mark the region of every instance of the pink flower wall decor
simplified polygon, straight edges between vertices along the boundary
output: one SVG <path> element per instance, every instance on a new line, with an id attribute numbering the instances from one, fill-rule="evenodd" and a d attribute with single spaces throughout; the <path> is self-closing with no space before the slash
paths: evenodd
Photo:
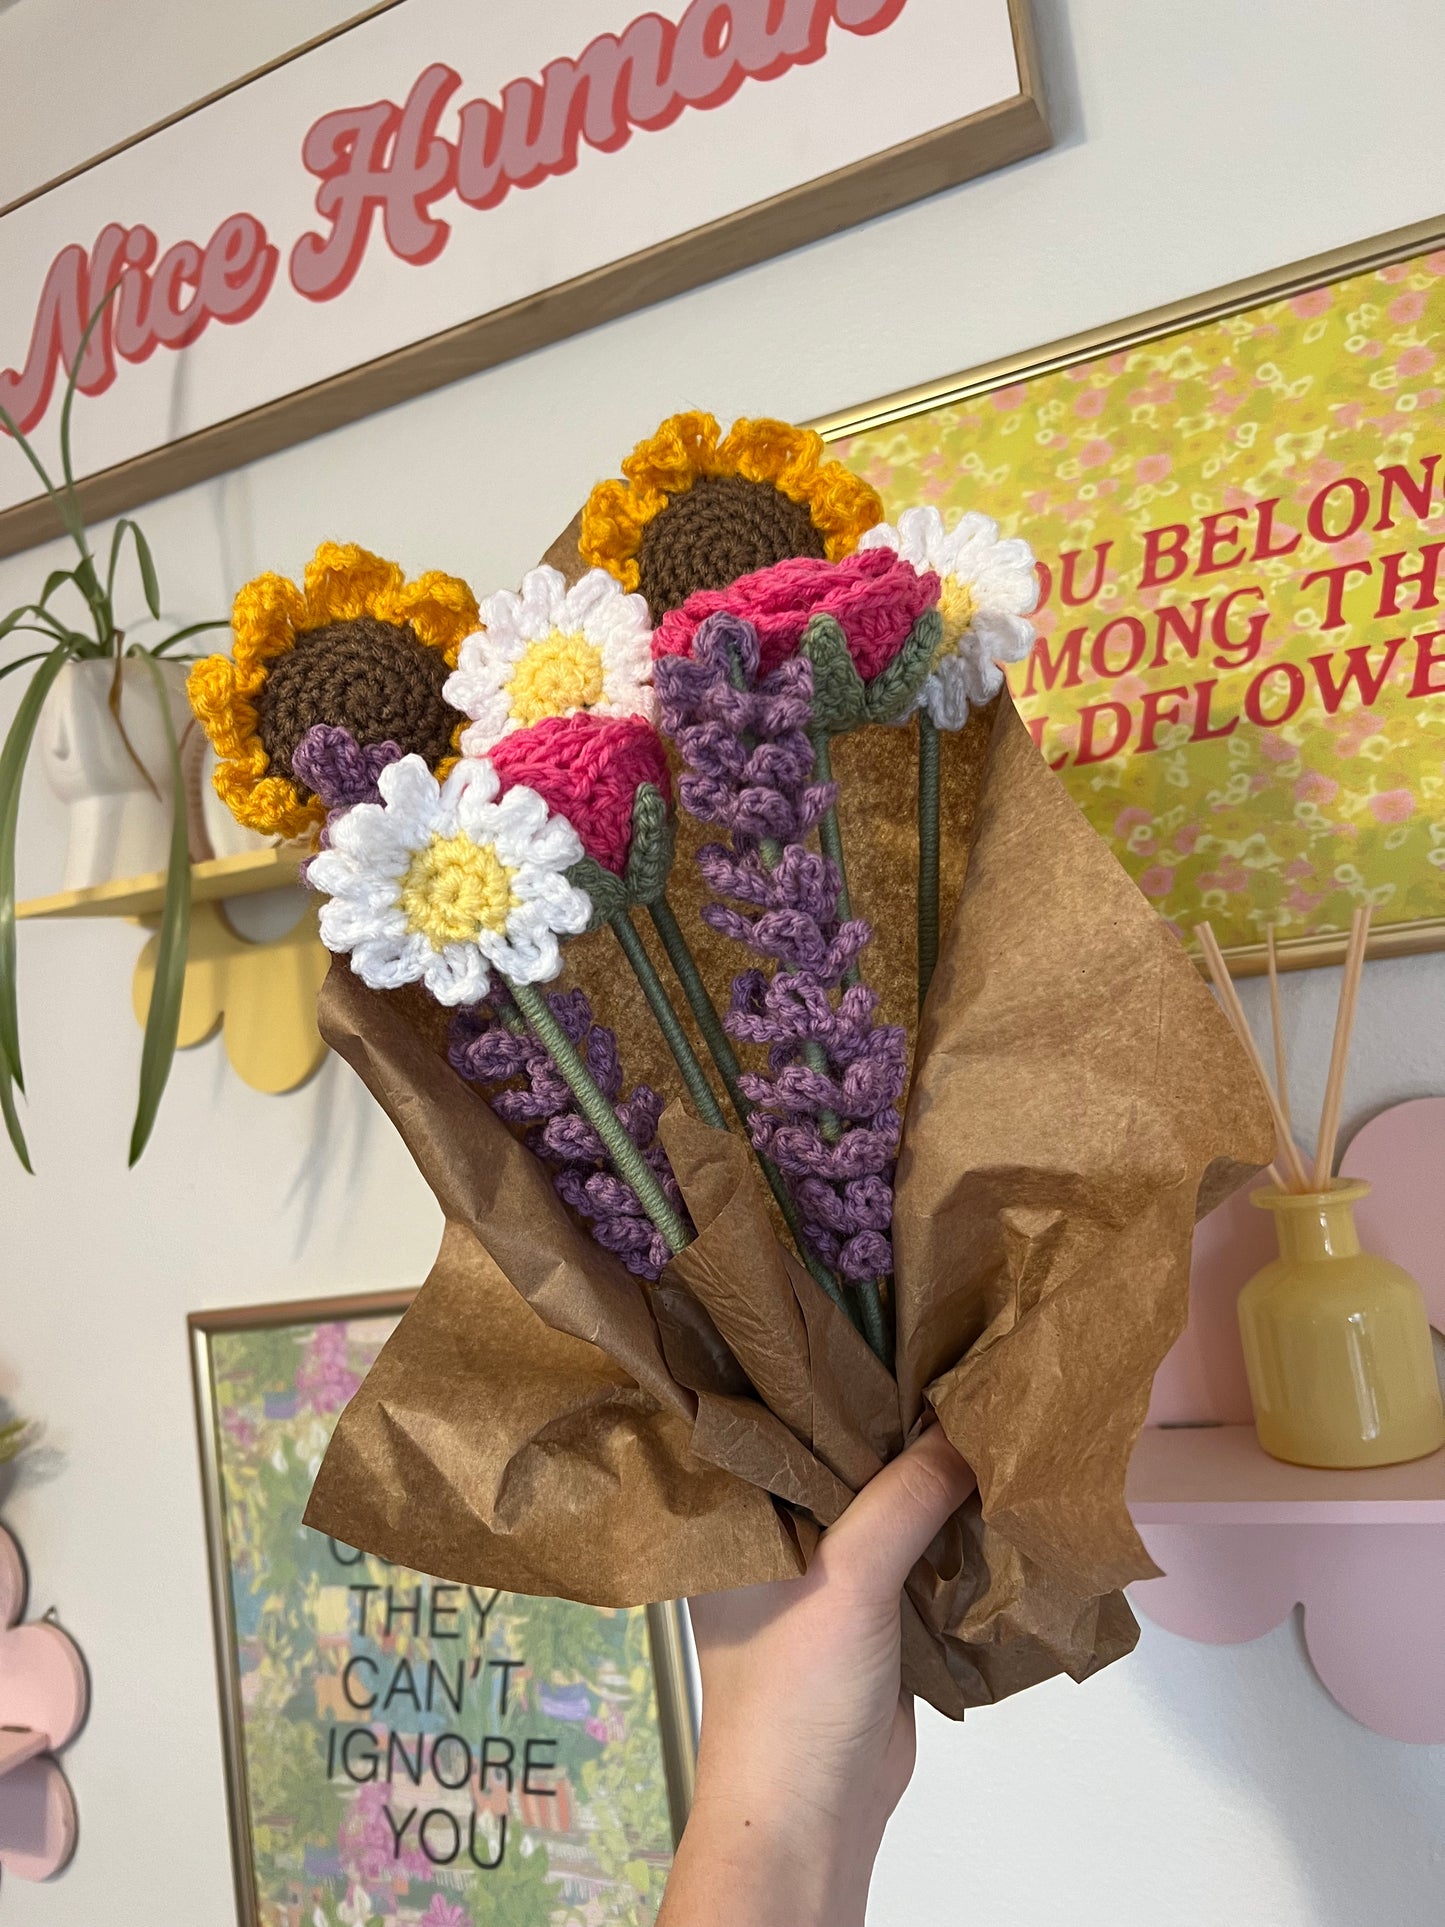
<path id="1" fill-rule="evenodd" d="M 74 1796 L 54 1755 L 75 1736 L 85 1719 L 89 1701 L 88 1678 L 81 1653 L 67 1634 L 48 1619 L 23 1624 L 27 1588 L 25 1567 L 15 1540 L 0 1526 L 0 1867 L 8 1876 L 41 1881 L 61 1871 L 73 1853 L 78 1832 Z"/>

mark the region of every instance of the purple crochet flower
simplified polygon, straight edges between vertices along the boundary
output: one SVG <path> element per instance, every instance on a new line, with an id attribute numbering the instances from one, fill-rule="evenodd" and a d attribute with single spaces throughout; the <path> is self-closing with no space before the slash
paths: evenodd
<path id="1" fill-rule="evenodd" d="M 748 1126 L 755 1148 L 779 1167 L 798 1205 L 806 1241 L 816 1256 L 849 1280 L 874 1279 L 891 1274 L 892 1175 L 901 1133 L 899 1106 L 907 1075 L 906 1032 L 876 1023 L 877 995 L 862 984 L 843 989 L 844 975 L 872 937 L 865 920 L 838 920 L 840 879 L 835 865 L 803 844 L 836 798 L 836 785 L 814 783 L 815 753 L 808 733 L 812 703 L 812 666 L 805 657 L 792 657 L 760 679 L 758 637 L 751 624 L 723 611 L 699 626 L 691 658 L 663 657 L 653 664 L 663 723 L 684 758 L 680 800 L 692 814 L 729 832 L 729 845 L 708 844 L 697 855 L 702 876 L 716 899 L 701 911 L 710 927 L 746 945 L 776 968 L 744 970 L 735 980 L 726 1028 L 739 1041 L 767 1047 L 769 1070 L 742 1076 L 741 1089 L 754 1108 Z"/>
<path id="2" fill-rule="evenodd" d="M 292 770 L 331 813 L 361 803 L 379 803 L 378 779 L 383 770 L 403 757 L 401 748 L 390 740 L 371 745 L 359 745 L 345 728 L 318 723 L 305 732 L 292 755 Z"/>
<path id="3" fill-rule="evenodd" d="M 453 1016 L 449 1034 L 449 1059 L 462 1077 L 484 1088 L 488 1103 L 502 1121 L 528 1126 L 523 1140 L 553 1173 L 553 1185 L 566 1204 L 588 1222 L 592 1237 L 638 1276 L 656 1280 L 672 1256 L 665 1240 L 650 1221 L 634 1189 L 614 1173 L 597 1130 L 578 1113 L 573 1095 L 544 1045 L 522 1026 L 511 1005 L 494 1004 L 462 1009 Z M 594 1023 L 589 1000 L 581 989 L 548 995 L 550 1009 L 614 1108 L 617 1118 L 651 1166 L 671 1204 L 686 1216 L 681 1193 L 655 1132 L 665 1100 L 649 1086 L 637 1083 L 628 1097 L 621 1099 L 622 1071 L 614 1032 Z"/>
<path id="4" fill-rule="evenodd" d="M 381 803 L 378 778 L 388 766 L 402 758 L 401 747 L 389 740 L 373 745 L 360 746 L 344 727 L 317 723 L 305 732 L 292 755 L 292 769 L 298 780 L 317 796 L 329 812 L 318 838 L 318 851 L 330 847 L 329 829 L 336 819 L 357 803 Z M 301 865 L 300 880 L 305 885 L 311 857 Z"/>

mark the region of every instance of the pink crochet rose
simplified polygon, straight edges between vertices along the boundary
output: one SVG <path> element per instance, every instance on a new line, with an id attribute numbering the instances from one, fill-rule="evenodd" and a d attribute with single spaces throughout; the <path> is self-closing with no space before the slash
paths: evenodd
<path id="1" fill-rule="evenodd" d="M 566 717 L 548 718 L 502 737 L 488 755 L 501 780 L 503 791 L 521 784 L 539 793 L 552 813 L 563 816 L 573 825 L 587 853 L 603 867 L 620 875 L 626 866 L 632 833 L 633 806 L 640 786 L 651 783 L 671 802 L 671 781 L 663 745 L 655 729 L 641 717 L 615 718 L 582 711 Z"/>
<path id="2" fill-rule="evenodd" d="M 857 553 L 837 563 L 809 558 L 792 558 L 737 580 L 725 589 L 697 591 L 679 608 L 666 613 L 651 643 L 654 657 L 691 654 L 696 630 L 711 615 L 725 611 L 747 620 L 757 631 L 761 653 L 760 670 L 765 676 L 798 650 L 810 618 L 821 613 L 832 616 L 841 626 L 860 676 L 867 682 L 881 672 L 898 653 L 920 615 L 939 601 L 940 581 L 934 572 L 919 573 L 893 550 L 882 548 Z"/>

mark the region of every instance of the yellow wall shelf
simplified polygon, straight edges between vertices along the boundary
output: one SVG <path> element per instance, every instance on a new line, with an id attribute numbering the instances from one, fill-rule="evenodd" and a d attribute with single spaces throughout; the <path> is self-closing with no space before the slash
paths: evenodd
<path id="1" fill-rule="evenodd" d="M 16 907 L 17 919 L 110 917 L 144 919 L 159 916 L 164 902 L 165 872 L 158 872 L 20 902 Z M 297 882 L 306 851 L 290 846 L 209 859 L 192 865 L 192 904 L 249 895 L 285 887 Z"/>
<path id="2" fill-rule="evenodd" d="M 291 845 L 207 860 L 192 865 L 192 916 L 177 1048 L 193 1048 L 222 1029 L 228 1058 L 242 1080 L 256 1090 L 276 1094 L 295 1089 L 315 1072 L 326 1052 L 315 1023 L 315 1000 L 330 960 L 317 935 L 315 909 L 303 906 L 293 926 L 275 938 L 257 942 L 242 936 L 225 915 L 227 901 L 295 887 L 306 852 Z M 166 890 L 163 871 L 25 901 L 16 906 L 17 919 L 119 918 L 153 926 L 159 918 Z M 153 935 L 142 950 L 133 977 L 132 998 L 138 1021 L 145 1022 L 158 942 Z"/>

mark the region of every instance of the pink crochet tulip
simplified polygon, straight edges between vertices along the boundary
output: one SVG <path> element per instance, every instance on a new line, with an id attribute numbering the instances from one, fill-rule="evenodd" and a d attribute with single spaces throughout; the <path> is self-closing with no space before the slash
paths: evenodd
<path id="1" fill-rule="evenodd" d="M 796 557 L 740 578 L 725 589 L 699 591 L 664 617 L 653 638 L 653 657 L 692 654 L 695 631 L 709 616 L 725 611 L 751 622 L 759 635 L 761 674 L 766 675 L 799 649 L 809 619 L 827 613 L 839 622 L 860 675 L 866 682 L 881 672 L 897 654 L 920 615 L 939 600 L 940 582 L 933 572 L 920 573 L 893 551 L 882 548 L 858 553 L 837 563 Z"/>
<path id="2" fill-rule="evenodd" d="M 655 729 L 642 718 L 612 718 L 582 711 L 567 717 L 549 718 L 504 736 L 488 753 L 505 790 L 521 784 L 542 796 L 550 811 L 572 823 L 587 853 L 603 867 L 620 875 L 625 868 L 631 841 L 633 808 L 639 787 L 650 782 L 671 801 L 671 782 L 663 744 Z"/>

